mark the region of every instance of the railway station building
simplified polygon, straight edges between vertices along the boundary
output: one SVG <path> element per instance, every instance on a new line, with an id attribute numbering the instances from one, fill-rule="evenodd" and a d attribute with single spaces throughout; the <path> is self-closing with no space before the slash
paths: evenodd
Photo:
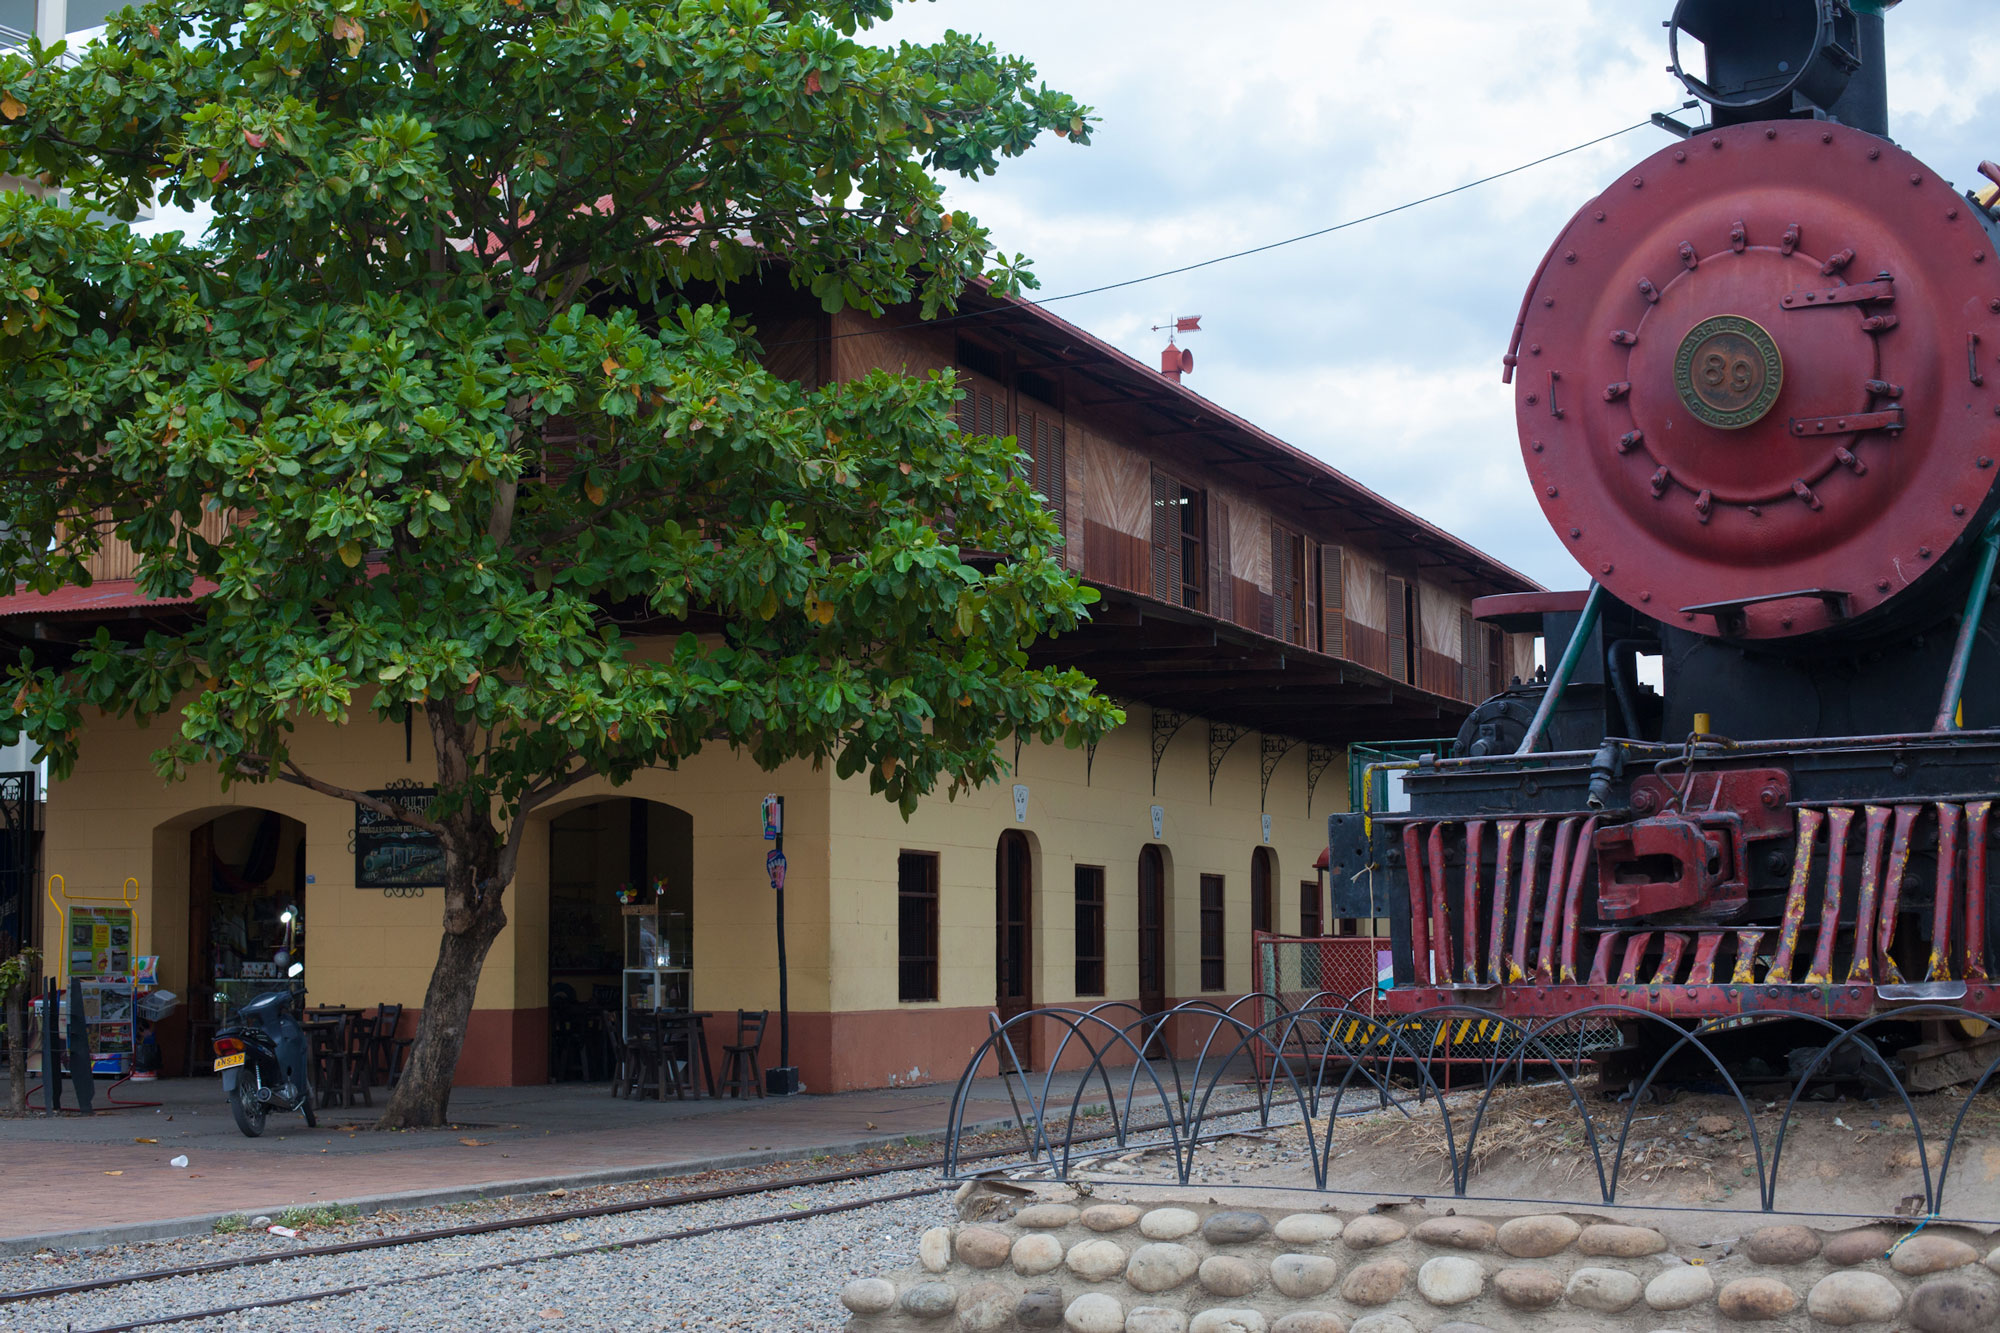
<path id="1" fill-rule="evenodd" d="M 957 371 L 964 429 L 1013 435 L 1065 534 L 1068 564 L 1103 594 L 1086 626 L 1036 647 L 1037 661 L 1076 665 L 1125 706 L 1127 722 L 1092 750 L 1023 745 L 1009 778 L 953 800 L 928 798 L 907 822 L 865 784 L 799 763 L 769 772 L 720 748 L 614 788 L 601 780 L 537 811 L 483 977 L 457 1077 L 462 1084 L 528 1084 L 595 1074 L 580 1032 L 588 1014 L 622 1004 L 628 951 L 619 891 L 664 887 L 656 978 L 669 1004 L 726 1015 L 709 1040 L 734 1038 L 733 1010 L 771 1010 L 763 1063 L 777 1064 L 775 905 L 766 877 L 761 798 L 784 796 L 792 1053 L 808 1092 L 954 1080 L 994 1014 L 1123 999 L 1150 1011 L 1192 997 L 1226 1000 L 1250 988 L 1252 930 L 1311 935 L 1341 930 L 1316 864 L 1325 847 L 1325 815 L 1347 809 L 1350 744 L 1452 736 L 1474 703 L 1533 669 L 1533 641 L 1473 619 L 1474 597 L 1535 591 L 1523 576 L 1046 310 L 968 291 L 960 321 L 926 325 L 914 310 L 826 315 L 777 280 L 730 296 L 754 317 L 774 370 L 813 385 L 874 370 Z M 439 947 L 439 895 L 425 892 L 426 851 L 359 824 L 354 806 L 287 784 L 221 786 L 211 774 L 164 786 L 148 761 L 162 734 L 107 719 L 89 727 L 74 774 L 47 792 L 42 866 L 63 888 L 41 894 L 34 929 L 52 960 L 62 952 L 61 894 L 132 899 L 134 953 L 158 956 L 161 983 L 187 1000 L 158 1030 L 167 1073 L 179 1073 L 219 1008 L 270 978 L 276 948 L 303 964 L 309 1004 L 400 1005 L 412 1030 Z M 0 649 L 59 649 L 109 624 L 134 630 L 191 614 L 193 605 L 141 598 L 129 554 L 107 548 L 88 587 L 0 597 Z M 347 727 L 303 725 L 294 744 L 302 766 L 352 789 L 426 788 L 433 780 L 429 747 L 358 709 Z"/>

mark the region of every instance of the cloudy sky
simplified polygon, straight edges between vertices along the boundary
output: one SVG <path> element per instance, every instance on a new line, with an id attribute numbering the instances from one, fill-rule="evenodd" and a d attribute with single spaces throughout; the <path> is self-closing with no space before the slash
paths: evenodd
<path id="1" fill-rule="evenodd" d="M 1088 288 L 1316 229 L 1491 174 L 1677 108 L 1687 95 L 1665 68 L 1667 0 L 1403 0 L 1005 0 L 920 0 L 903 8 L 884 33 L 922 42 L 950 29 L 977 32 L 1036 63 L 1047 82 L 1095 106 L 1103 125 L 1088 150 L 1052 140 L 990 179 L 953 186 L 954 199 L 992 227 L 1003 249 L 1031 254 L 1046 296 Z M 1500 364 L 1524 288 L 1558 229 L 1619 170 L 1671 142 L 1651 126 L 1516 177 L 1407 213 L 1278 251 L 1051 308 L 1149 362 L 1164 342 L 1150 327 L 1178 313 L 1203 316 L 1190 385 L 1551 586 L 1580 586 L 1582 576 L 1551 535 L 1527 487 Z M 1910 0 L 1889 16 L 1891 128 L 1899 142 L 1964 187 L 1983 157 L 2000 158 L 2000 116 L 2000 33 L 1990 24 L 1992 0 Z"/>

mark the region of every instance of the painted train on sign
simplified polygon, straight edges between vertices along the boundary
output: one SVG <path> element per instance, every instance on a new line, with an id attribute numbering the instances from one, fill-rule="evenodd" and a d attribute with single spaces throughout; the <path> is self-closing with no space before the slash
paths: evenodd
<path id="1" fill-rule="evenodd" d="M 2000 215 L 1991 185 L 1963 192 L 1888 138 L 1884 4 L 1853 0 L 1681 0 L 1668 24 L 1675 71 L 1698 100 L 1700 126 L 1658 118 L 1677 141 L 1614 179 L 1559 235 L 1528 289 L 1506 361 L 1528 474 L 1549 522 L 1589 576 L 1588 591 L 1488 598 L 1475 611 L 1490 623 L 1544 634 L 1549 669 L 1480 706 L 1447 754 L 1424 757 L 1401 775 L 1409 810 L 1333 820 L 1330 854 L 1337 884 L 1365 871 L 1392 905 L 1397 1011 L 1470 1003 L 1525 1022 L 1612 1004 L 1685 1022 L 1756 1012 L 1851 1022 L 1901 1012 L 1931 1015 L 1899 1041 L 1951 1045 L 1979 1031 L 1964 1013 L 2000 1014 L 2000 912 L 1991 847 L 2000 785 L 2000 621 L 1986 599 L 2000 547 Z"/>

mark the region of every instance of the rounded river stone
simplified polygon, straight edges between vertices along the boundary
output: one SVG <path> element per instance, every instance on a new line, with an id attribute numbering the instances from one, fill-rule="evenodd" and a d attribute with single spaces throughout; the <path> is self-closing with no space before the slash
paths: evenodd
<path id="1" fill-rule="evenodd" d="M 1107 1281 L 1118 1277 L 1125 1269 L 1127 1256 L 1123 1247 L 1112 1241 L 1098 1239 L 1082 1241 L 1070 1248 L 1065 1257 L 1066 1266 L 1077 1275 L 1091 1281 Z"/>
<path id="2" fill-rule="evenodd" d="M 1208 1243 L 1219 1246 L 1251 1243 L 1263 1239 L 1270 1232 L 1270 1223 L 1262 1213 L 1245 1210 L 1226 1210 L 1211 1214 L 1202 1225 L 1202 1236 Z"/>
<path id="3" fill-rule="evenodd" d="M 1281 1317 L 1273 1326 L 1272 1333 L 1347 1333 L 1347 1325 L 1338 1314 L 1324 1311 L 1298 1311 Z"/>
<path id="4" fill-rule="evenodd" d="M 1179 1311 L 1157 1306 L 1134 1307 L 1127 1313 L 1124 1333 L 1185 1333 L 1188 1325 L 1187 1316 Z"/>
<path id="5" fill-rule="evenodd" d="M 1194 1315 L 1189 1326 L 1189 1333 L 1268 1333 L 1268 1324 L 1263 1314 L 1252 1309 L 1212 1308 Z"/>
<path id="6" fill-rule="evenodd" d="M 919 1260 L 924 1269 L 933 1273 L 942 1273 L 950 1268 L 952 1248 L 952 1238 L 950 1230 L 945 1227 L 934 1227 L 924 1232 L 919 1243 Z"/>
<path id="7" fill-rule="evenodd" d="M 1053 1203 L 1042 1203 L 1023 1208 L 1011 1219 L 1017 1226 L 1027 1229 L 1058 1229 L 1075 1223 L 1080 1215 L 1080 1210 L 1072 1205 Z"/>
<path id="8" fill-rule="evenodd" d="M 1504 1305 L 1517 1310 L 1540 1310 L 1554 1305 L 1564 1294 L 1564 1282 L 1560 1275 L 1548 1269 L 1518 1266 L 1503 1269 L 1494 1276 L 1494 1288 Z"/>
<path id="9" fill-rule="evenodd" d="M 1779 1319 L 1792 1312 L 1799 1304 L 1799 1297 L 1791 1287 L 1775 1278 L 1760 1276 L 1736 1278 L 1723 1286 L 1717 1298 L 1718 1307 L 1726 1317 L 1741 1322 L 1753 1322 Z"/>
<path id="10" fill-rule="evenodd" d="M 1365 1306 L 1383 1305 L 1396 1298 L 1407 1284 L 1411 1270 L 1409 1264 L 1399 1259 L 1383 1259 L 1361 1264 L 1348 1273 L 1341 1287 L 1341 1296 L 1350 1303 Z"/>
<path id="11" fill-rule="evenodd" d="M 1425 1220 L 1414 1230 L 1414 1240 L 1435 1246 L 1472 1251 L 1491 1249 L 1495 1241 L 1496 1229 L 1490 1224 L 1476 1219 L 1457 1217 L 1439 1217 Z"/>
<path id="12" fill-rule="evenodd" d="M 1888 1279 L 1878 1273 L 1843 1271 L 1829 1274 L 1818 1281 L 1809 1292 L 1806 1303 L 1808 1313 L 1819 1322 L 1841 1327 L 1891 1320 L 1900 1310 L 1903 1303 L 1902 1292 Z"/>
<path id="13" fill-rule="evenodd" d="M 1332 1259 L 1317 1255 L 1283 1254 L 1273 1260 L 1270 1268 L 1272 1284 L 1283 1294 L 1294 1299 L 1309 1299 L 1330 1290 L 1340 1278 L 1340 1266 Z"/>
<path id="14" fill-rule="evenodd" d="M 1012 1247 L 1012 1238 L 998 1229 L 980 1226 L 962 1228 L 956 1239 L 955 1251 L 958 1258 L 970 1267 L 983 1270 L 997 1268 L 1008 1261 Z"/>
<path id="15" fill-rule="evenodd" d="M 1636 1258 L 1662 1252 L 1668 1247 L 1665 1238 L 1654 1229 L 1610 1224 L 1594 1224 L 1583 1229 L 1577 1240 L 1577 1248 L 1583 1254 L 1601 1257 Z"/>
<path id="16" fill-rule="evenodd" d="M 950 1284 L 939 1282 L 926 1282 L 903 1290 L 899 1304 L 905 1313 L 918 1319 L 938 1319 L 950 1314 L 957 1307 L 958 1293 Z"/>
<path id="17" fill-rule="evenodd" d="M 1211 1294 L 1227 1298 L 1236 1298 L 1249 1294 L 1262 1280 L 1256 1265 L 1244 1259 L 1231 1256 L 1211 1256 L 1201 1262 L 1198 1273 L 1201 1286 Z"/>
<path id="18" fill-rule="evenodd" d="M 1349 1333 L 1419 1333 L 1414 1325 L 1401 1315 L 1388 1313 L 1378 1313 L 1360 1318 L 1349 1328 Z"/>
<path id="19" fill-rule="evenodd" d="M 1139 1229 L 1146 1238 L 1153 1240 L 1175 1240 L 1191 1234 L 1200 1228 L 1199 1216 L 1190 1210 L 1179 1208 L 1157 1208 L 1146 1212 L 1139 1220 Z"/>
<path id="20" fill-rule="evenodd" d="M 1084 1209 L 1080 1217 L 1081 1224 L 1092 1231 L 1105 1232 L 1120 1230 L 1134 1225 L 1140 1218 L 1140 1210 L 1130 1205 L 1118 1204 L 1100 1204 Z"/>
<path id="21" fill-rule="evenodd" d="M 1823 1245 L 1817 1233 L 1804 1226 L 1783 1225 L 1763 1228 L 1748 1235 L 1743 1241 L 1743 1252 L 1755 1263 L 1777 1266 L 1796 1265 L 1817 1257 Z"/>
<path id="22" fill-rule="evenodd" d="M 1566 1249 L 1575 1242 L 1582 1229 L 1575 1221 L 1561 1215 L 1536 1215 L 1512 1219 L 1500 1225 L 1497 1231 L 1497 1244 L 1506 1254 L 1519 1258 L 1542 1258 L 1552 1256 Z"/>
<path id="23" fill-rule="evenodd" d="M 854 1313 L 867 1315 L 887 1313 L 894 1306 L 897 1292 L 894 1284 L 881 1278 L 864 1278 L 847 1282 L 840 1294 L 840 1300 L 845 1307 Z"/>
<path id="24" fill-rule="evenodd" d="M 961 1295 L 958 1306 L 957 1328 L 962 1333 L 995 1333 L 1012 1325 L 1015 1311 L 1015 1299 L 1009 1289 L 996 1282 L 987 1281 L 974 1284 Z"/>
<path id="25" fill-rule="evenodd" d="M 1476 1260 L 1457 1256 L 1445 1256 L 1427 1260 L 1417 1272 L 1417 1285 L 1420 1293 L 1431 1305 L 1448 1306 L 1462 1304 L 1479 1296 L 1484 1287 L 1485 1271 Z"/>
<path id="26" fill-rule="evenodd" d="M 1016 1320 L 1023 1329 L 1051 1329 L 1060 1327 L 1063 1322 L 1064 1302 L 1060 1291 L 1056 1289 L 1039 1289 L 1023 1293 L 1016 1305 Z"/>
<path id="27" fill-rule="evenodd" d="M 1922 1333 L 1988 1333 L 2000 1325 L 2000 1288 L 1960 1277 L 1934 1279 L 1921 1284 L 1911 1295 L 1907 1311 L 1909 1322 Z"/>
<path id="28" fill-rule="evenodd" d="M 1883 1257 L 1896 1238 L 1887 1231 L 1880 1228 L 1861 1228 L 1836 1234 L 1826 1239 L 1823 1246 L 1822 1255 L 1828 1263 L 1838 1267 L 1848 1267 Z"/>
<path id="29" fill-rule="evenodd" d="M 1322 1244 L 1334 1240 L 1341 1234 L 1343 1223 L 1337 1216 L 1321 1213 L 1290 1214 L 1275 1223 L 1273 1230 L 1277 1239 L 1287 1244 L 1298 1245 Z"/>
<path id="30" fill-rule="evenodd" d="M 1601 1313 L 1614 1314 L 1628 1309 L 1640 1300 L 1643 1289 L 1639 1279 L 1634 1275 L 1622 1270 L 1597 1267 L 1585 1267 L 1574 1271 L 1565 1289 L 1565 1296 L 1572 1305 Z"/>
<path id="31" fill-rule="evenodd" d="M 1125 1310 L 1118 1300 L 1102 1293 L 1087 1293 L 1076 1298 L 1064 1311 L 1064 1326 L 1073 1333 L 1123 1333 L 1125 1326 Z"/>
<path id="32" fill-rule="evenodd" d="M 1341 1238 L 1348 1247 L 1358 1250 L 1382 1247 L 1403 1240 L 1409 1230 L 1400 1222 L 1382 1215 L 1370 1214 L 1353 1219 L 1344 1226 Z"/>
<path id="33" fill-rule="evenodd" d="M 1908 1276 L 1920 1276 L 1965 1266 L 1978 1260 L 1979 1252 L 1963 1241 L 1947 1236 L 1914 1235 L 1895 1247 L 1889 1263 L 1898 1272 Z"/>
<path id="34" fill-rule="evenodd" d="M 1125 1269 L 1126 1281 L 1137 1290 L 1148 1293 L 1162 1292 L 1178 1287 L 1194 1276 L 1201 1262 L 1200 1256 L 1187 1246 L 1170 1242 L 1155 1242 L 1140 1246 L 1133 1253 Z"/>
<path id="35" fill-rule="evenodd" d="M 1454 1321 L 1449 1323 L 1438 1325 L 1433 1329 L 1431 1333 L 1496 1333 L 1489 1326 L 1463 1321 Z"/>
<path id="36" fill-rule="evenodd" d="M 1052 1271 L 1061 1266 L 1064 1258 L 1064 1249 L 1060 1241 L 1052 1236 L 1038 1233 L 1021 1236 L 1013 1244 L 1010 1255 L 1014 1271 L 1024 1276 L 1033 1276 Z"/>
<path id="37" fill-rule="evenodd" d="M 1706 1302 L 1715 1292 L 1715 1279 L 1706 1267 L 1682 1264 L 1669 1267 L 1652 1278 L 1645 1286 L 1644 1299 L 1649 1308 L 1659 1311 L 1678 1311 Z"/>

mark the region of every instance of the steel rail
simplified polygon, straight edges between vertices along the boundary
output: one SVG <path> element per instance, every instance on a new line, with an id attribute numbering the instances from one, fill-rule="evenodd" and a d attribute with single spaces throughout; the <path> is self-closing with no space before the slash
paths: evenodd
<path id="1" fill-rule="evenodd" d="M 156 1269 L 23 1290 L 0 1291 L 0 1306 L 183 1277 L 198 1276 L 302 1259 L 349 1254 L 643 1211 L 665 1209 L 813 1186 L 845 1183 L 899 1172 L 937 1170 L 947 1166 L 946 1158 L 934 1157 L 907 1163 L 874 1164 L 856 1169 L 783 1178 L 623 1201 L 331 1244 L 271 1251 L 167 1269 Z M 994 1149 L 961 1156 L 956 1160 L 968 1162 L 1013 1155 L 1013 1149 Z M 1170 1127 L 1164 1122 L 1128 1127 L 1127 1133 L 1151 1132 Z M 1084 1143 L 1115 1138 L 1116 1130 L 1076 1138 L 1073 1142 Z"/>
<path id="2" fill-rule="evenodd" d="M 164 1314 L 131 1322 L 73 1331 L 77 1333 L 128 1333 L 147 1328 L 229 1316 L 253 1310 L 271 1309 L 469 1274 L 484 1273 L 590 1255 L 839 1214 L 937 1194 L 953 1187 L 941 1184 L 864 1199 L 677 1230 L 636 1238 L 601 1242 L 459 1268 L 450 1268 L 428 1273 L 407 1275 L 176 1314 Z"/>

